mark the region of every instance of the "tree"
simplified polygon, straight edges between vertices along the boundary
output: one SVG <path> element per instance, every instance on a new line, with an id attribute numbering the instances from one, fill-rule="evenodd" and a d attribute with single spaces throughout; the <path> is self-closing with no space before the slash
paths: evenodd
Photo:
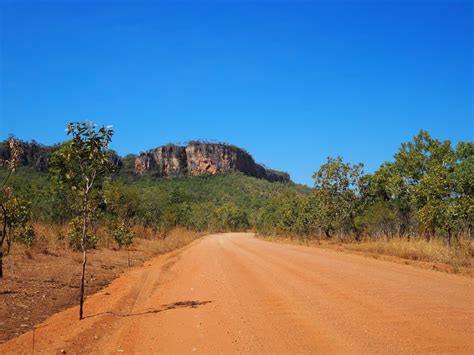
<path id="1" fill-rule="evenodd" d="M 450 243 L 452 231 L 457 221 L 457 211 L 458 197 L 454 192 L 453 172 L 456 164 L 456 156 L 449 140 L 441 141 L 433 138 L 425 131 L 421 131 L 411 142 L 403 143 L 399 151 L 395 156 L 395 163 L 406 189 L 411 197 L 417 211 L 418 223 L 428 240 L 435 235 L 437 229 L 445 229 Z"/>
<path id="2" fill-rule="evenodd" d="M 363 164 L 361 163 L 353 165 L 349 163 L 344 163 L 342 157 L 339 156 L 335 158 L 328 157 L 326 163 L 322 165 L 318 171 L 313 174 L 313 178 L 315 182 L 315 195 L 318 206 L 317 215 L 318 225 L 324 232 L 328 239 L 335 230 L 350 232 L 354 229 L 354 218 L 356 214 L 356 200 L 362 172 Z"/>
<path id="3" fill-rule="evenodd" d="M 4 207 L 6 208 L 7 225 L 6 232 L 7 254 L 10 254 L 11 244 L 13 239 L 25 245 L 30 246 L 32 245 L 35 239 L 35 235 L 33 227 L 29 224 L 30 216 L 30 203 L 22 198 L 18 196 L 11 195 Z"/>
<path id="4" fill-rule="evenodd" d="M 396 222 L 396 215 L 389 206 L 387 202 L 379 201 L 363 210 L 363 212 L 355 218 L 355 224 L 358 231 L 366 233 L 370 235 L 377 235 L 382 234 L 386 237 L 388 237 L 394 229 L 394 226 Z"/>
<path id="5" fill-rule="evenodd" d="M 124 220 L 113 224 L 110 229 L 113 238 L 117 244 L 119 248 L 125 247 L 127 250 L 128 262 L 128 266 L 131 266 L 130 250 L 129 248 L 133 242 L 134 237 L 134 233 L 129 227 Z"/>
<path id="6" fill-rule="evenodd" d="M 6 167 L 7 171 L 7 174 L 0 187 L 0 207 L 2 215 L 2 226 L 0 244 L 0 278 L 3 278 L 3 246 L 7 238 L 9 226 L 11 229 L 12 223 L 10 220 L 15 218 L 15 214 L 10 210 L 14 199 L 13 188 L 8 183 L 11 175 L 15 172 L 23 152 L 20 144 L 20 142 L 13 138 L 8 139 L 9 153 L 9 158 L 0 160 L 0 164 Z"/>
<path id="7" fill-rule="evenodd" d="M 386 227 L 390 226 L 393 231 L 385 230 L 386 234 L 392 232 L 396 232 L 400 235 L 404 235 L 408 232 L 414 216 L 414 208 L 412 192 L 408 187 L 403 178 L 397 165 L 393 163 L 384 163 L 377 171 L 372 174 L 368 174 L 363 176 L 360 181 L 360 206 L 361 213 L 358 217 L 358 226 L 363 230 L 368 231 L 368 224 L 372 224 L 373 227 L 383 220 L 390 220 L 394 223 L 383 223 Z M 371 234 L 376 231 L 371 227 L 371 232 Z M 377 207 L 381 211 L 376 211 Z"/>
<path id="8" fill-rule="evenodd" d="M 97 207 L 97 200 L 93 198 L 93 193 L 100 190 L 103 180 L 111 171 L 113 167 L 107 149 L 111 141 L 113 133 L 110 127 L 102 127 L 97 130 L 95 125 L 89 122 L 80 123 L 76 122 L 67 124 L 66 133 L 73 138 L 62 145 L 60 149 L 54 152 L 52 160 L 52 173 L 62 183 L 72 189 L 79 202 L 78 210 L 81 219 L 80 244 L 83 255 L 81 280 L 80 289 L 80 303 L 79 318 L 83 320 L 84 287 L 87 258 L 87 248 L 91 215 L 92 210 Z"/>
<path id="9" fill-rule="evenodd" d="M 467 229 L 468 234 L 470 238 L 474 222 L 474 146 L 474 142 L 460 142 L 457 146 L 455 151 L 456 161 L 452 176 L 454 187 L 454 192 L 457 197 L 457 214 L 461 228 Z"/>

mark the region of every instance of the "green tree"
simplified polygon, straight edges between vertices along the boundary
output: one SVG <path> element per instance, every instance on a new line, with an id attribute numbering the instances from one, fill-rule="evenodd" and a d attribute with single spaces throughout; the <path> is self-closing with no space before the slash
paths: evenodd
<path id="1" fill-rule="evenodd" d="M 331 237 L 333 232 L 338 230 L 341 232 L 352 232 L 354 228 L 354 218 L 356 214 L 356 202 L 363 166 L 361 163 L 353 165 L 349 163 L 344 163 L 342 157 L 339 156 L 335 158 L 328 157 L 326 163 L 322 165 L 318 171 L 313 174 L 313 178 L 315 182 L 315 197 L 317 201 L 318 207 L 317 219 L 319 228 L 324 231 L 327 238 Z"/>
<path id="2" fill-rule="evenodd" d="M 358 231 L 371 235 L 379 235 L 381 234 L 387 237 L 395 230 L 394 226 L 395 226 L 397 219 L 395 212 L 390 207 L 388 202 L 378 201 L 363 210 L 363 212 L 355 218 L 355 225 Z"/>
<path id="3" fill-rule="evenodd" d="M 456 161 L 452 176 L 454 187 L 454 192 L 457 198 L 457 209 L 456 214 L 459 220 L 460 227 L 466 229 L 470 238 L 474 221 L 474 142 L 460 142 L 457 146 L 455 151 Z"/>
<path id="4" fill-rule="evenodd" d="M 84 288 L 86 267 L 87 261 L 88 232 L 91 220 L 91 212 L 96 207 L 97 201 L 92 198 L 94 191 L 100 190 L 103 180 L 111 171 L 113 166 L 110 160 L 107 149 L 112 139 L 113 131 L 108 127 L 102 127 L 97 130 L 95 125 L 89 122 L 79 123 L 68 123 L 66 131 L 72 138 L 53 154 L 52 162 L 52 172 L 58 179 L 63 184 L 70 187 L 80 201 L 79 209 L 81 218 L 82 225 L 80 243 L 83 255 L 81 280 L 80 289 L 80 303 L 79 318 L 83 319 Z"/>
<path id="5" fill-rule="evenodd" d="M 360 187 L 360 206 L 361 213 L 358 226 L 367 232 L 367 228 L 371 229 L 371 233 L 376 232 L 366 224 L 370 224 L 367 218 L 372 219 L 372 222 L 382 219 L 392 220 L 395 217 L 394 224 L 390 223 L 392 230 L 385 233 L 398 233 L 398 235 L 403 235 L 407 234 L 413 222 L 414 216 L 414 201 L 412 191 L 409 189 L 396 164 L 392 163 L 384 163 L 375 173 L 365 175 L 361 178 Z M 368 215 L 364 216 L 365 212 L 369 210 Z M 379 207 L 382 211 L 374 211 Z M 381 213 L 386 213 L 385 217 Z"/>

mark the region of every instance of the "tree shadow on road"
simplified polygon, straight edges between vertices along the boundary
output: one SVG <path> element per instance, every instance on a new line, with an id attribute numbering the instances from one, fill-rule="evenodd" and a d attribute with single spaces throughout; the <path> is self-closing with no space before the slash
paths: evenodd
<path id="1" fill-rule="evenodd" d="M 213 301 L 206 301 L 188 300 L 186 301 L 180 301 L 168 304 L 161 305 L 161 308 L 156 309 L 152 309 L 145 311 L 136 313 L 122 314 L 117 313 L 109 311 L 105 312 L 98 313 L 93 315 L 86 316 L 83 318 L 91 318 L 104 315 L 111 315 L 121 317 L 128 317 L 145 315 L 150 314 L 155 314 L 174 309 L 181 308 L 197 308 L 200 306 L 205 305 Z"/>

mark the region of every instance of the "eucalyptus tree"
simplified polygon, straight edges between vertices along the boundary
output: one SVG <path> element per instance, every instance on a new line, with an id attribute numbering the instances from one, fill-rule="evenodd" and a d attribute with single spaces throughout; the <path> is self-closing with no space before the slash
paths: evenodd
<path id="1" fill-rule="evenodd" d="M 95 195 L 101 190 L 104 179 L 114 168 L 109 156 L 108 148 L 113 136 L 113 131 L 110 126 L 98 128 L 92 122 L 74 122 L 67 125 L 66 132 L 72 138 L 62 145 L 53 155 L 51 163 L 51 171 L 60 183 L 70 188 L 76 198 L 78 215 L 80 219 L 80 230 L 76 230 L 80 238 L 80 247 L 83 254 L 80 287 L 80 301 L 79 318 L 83 320 L 83 312 L 85 277 L 87 258 L 87 252 L 91 236 L 89 231 L 92 212 L 97 208 L 98 200 Z"/>

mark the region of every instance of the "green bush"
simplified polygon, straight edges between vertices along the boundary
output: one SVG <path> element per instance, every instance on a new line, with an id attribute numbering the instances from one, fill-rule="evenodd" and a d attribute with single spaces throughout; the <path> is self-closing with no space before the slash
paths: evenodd
<path id="1" fill-rule="evenodd" d="M 134 235 L 134 234 L 126 224 L 122 221 L 114 225 L 111 229 L 111 234 L 114 240 L 120 248 L 124 247 L 128 247 L 133 243 Z"/>

